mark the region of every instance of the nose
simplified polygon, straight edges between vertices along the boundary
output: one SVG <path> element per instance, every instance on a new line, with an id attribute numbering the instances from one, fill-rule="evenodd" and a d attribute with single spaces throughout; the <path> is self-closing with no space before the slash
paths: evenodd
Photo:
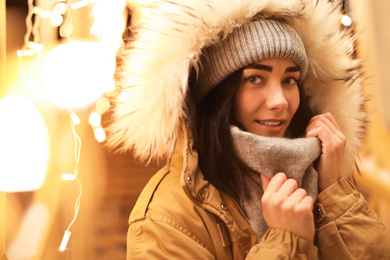
<path id="1" fill-rule="evenodd" d="M 276 83 L 269 86 L 269 90 L 267 92 L 266 103 L 266 107 L 271 110 L 280 110 L 287 109 L 288 107 L 288 102 L 285 95 L 283 88 L 281 84 Z"/>

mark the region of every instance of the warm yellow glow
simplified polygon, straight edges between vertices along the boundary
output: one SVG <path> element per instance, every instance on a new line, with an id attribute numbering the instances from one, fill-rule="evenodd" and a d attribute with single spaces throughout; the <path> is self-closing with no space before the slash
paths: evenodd
<path id="1" fill-rule="evenodd" d="M 42 201 L 36 200 L 31 203 L 28 203 L 28 208 L 23 213 L 23 217 L 18 224 L 17 232 L 13 238 L 8 243 L 7 255 L 8 259 L 42 259 L 39 253 L 43 247 L 47 242 L 47 236 L 51 229 L 54 216 L 53 214 L 52 216 L 53 210 L 49 208 L 50 203 L 47 204 Z"/>
<path id="2" fill-rule="evenodd" d="M 0 123 L 1 121 L 0 134 L 0 190 L 8 192 L 25 191 L 30 191 L 39 189 L 44 181 L 48 162 L 49 152 L 49 141 L 48 132 L 44 121 L 39 111 L 33 103 L 27 97 L 16 96 L 9 96 L 0 101 Z"/>
<path id="3" fill-rule="evenodd" d="M 342 15 L 341 20 L 342 24 L 345 26 L 351 26 L 352 22 L 352 19 L 347 15 Z"/>
<path id="4" fill-rule="evenodd" d="M 96 111 L 100 114 L 104 114 L 110 107 L 110 103 L 106 98 L 103 98 L 99 99 L 96 103 L 95 108 L 96 106 Z"/>
<path id="5" fill-rule="evenodd" d="M 104 93 L 108 86 L 112 86 L 113 82 L 113 75 L 115 67 L 115 53 L 105 48 L 103 44 L 96 42 L 78 42 L 74 41 L 64 45 L 60 45 L 50 52 L 46 58 L 42 71 L 42 84 L 49 99 L 52 103 L 61 108 L 74 107 L 81 107 L 89 105 L 97 99 Z"/>
<path id="6" fill-rule="evenodd" d="M 55 12 L 62 15 L 66 12 L 66 7 L 67 9 L 66 3 L 57 3 L 54 7 L 54 12 Z"/>
<path id="7" fill-rule="evenodd" d="M 98 113 L 94 112 L 90 114 L 89 118 L 89 122 L 92 126 L 96 127 L 99 126 L 101 121 L 101 117 Z"/>
<path id="8" fill-rule="evenodd" d="M 87 5 L 88 5 L 88 0 L 82 0 L 80 1 L 79 1 L 75 3 L 74 2 L 71 6 L 71 8 L 75 10 L 76 9 L 82 8 L 83 7 Z"/>
<path id="9" fill-rule="evenodd" d="M 114 1 L 108 0 L 99 0 L 96 4 L 93 9 L 93 14 L 95 21 L 90 31 L 91 34 L 96 35 L 100 38 L 102 43 L 113 51 L 116 51 L 121 41 L 121 37 L 126 23 L 126 18 L 124 15 L 124 9 L 126 4 L 126 0 L 118 0 Z"/>
<path id="10" fill-rule="evenodd" d="M 106 138 L 106 134 L 104 130 L 100 127 L 98 128 L 96 128 L 94 132 L 95 137 L 98 142 L 103 142 Z"/>
<path id="11" fill-rule="evenodd" d="M 61 251 L 65 251 L 66 247 L 70 237 L 71 233 L 70 231 L 66 230 L 63 237 L 59 250 Z"/>

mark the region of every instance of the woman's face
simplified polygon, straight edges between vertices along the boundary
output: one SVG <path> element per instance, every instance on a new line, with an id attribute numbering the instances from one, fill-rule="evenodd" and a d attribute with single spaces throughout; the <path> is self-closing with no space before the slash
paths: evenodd
<path id="1" fill-rule="evenodd" d="M 235 105 L 234 114 L 235 118 L 245 129 L 245 130 L 257 135 L 269 137 L 283 137 L 286 130 L 299 105 L 300 100 L 297 82 L 300 75 L 299 69 L 295 63 L 289 60 L 280 58 L 267 59 L 250 65 L 245 67 L 241 76 L 240 84 L 235 97 Z"/>

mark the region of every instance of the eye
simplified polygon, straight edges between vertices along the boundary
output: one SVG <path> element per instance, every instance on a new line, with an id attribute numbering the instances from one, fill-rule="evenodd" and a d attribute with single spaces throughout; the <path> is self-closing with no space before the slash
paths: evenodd
<path id="1" fill-rule="evenodd" d="M 284 78 L 283 83 L 289 85 L 293 85 L 297 84 L 297 82 L 298 80 L 292 77 L 289 77 L 285 79 Z"/>
<path id="2" fill-rule="evenodd" d="M 248 82 L 254 84 L 258 84 L 262 82 L 262 78 L 256 75 L 250 75 L 252 76 L 248 76 L 246 79 Z"/>

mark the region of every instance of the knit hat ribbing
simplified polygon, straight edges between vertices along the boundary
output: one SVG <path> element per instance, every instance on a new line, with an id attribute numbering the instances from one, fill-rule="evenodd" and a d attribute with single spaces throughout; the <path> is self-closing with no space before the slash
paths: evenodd
<path id="1" fill-rule="evenodd" d="M 199 72 L 197 85 L 199 92 L 197 96 L 201 99 L 205 97 L 211 90 L 234 72 L 246 66 L 256 62 L 270 58 L 285 58 L 295 62 L 300 69 L 300 81 L 305 77 L 308 66 L 308 60 L 303 42 L 296 31 L 288 24 L 275 20 L 257 20 L 246 24 L 233 30 L 233 32 L 220 42 L 205 49 L 201 61 L 201 68 Z"/>

